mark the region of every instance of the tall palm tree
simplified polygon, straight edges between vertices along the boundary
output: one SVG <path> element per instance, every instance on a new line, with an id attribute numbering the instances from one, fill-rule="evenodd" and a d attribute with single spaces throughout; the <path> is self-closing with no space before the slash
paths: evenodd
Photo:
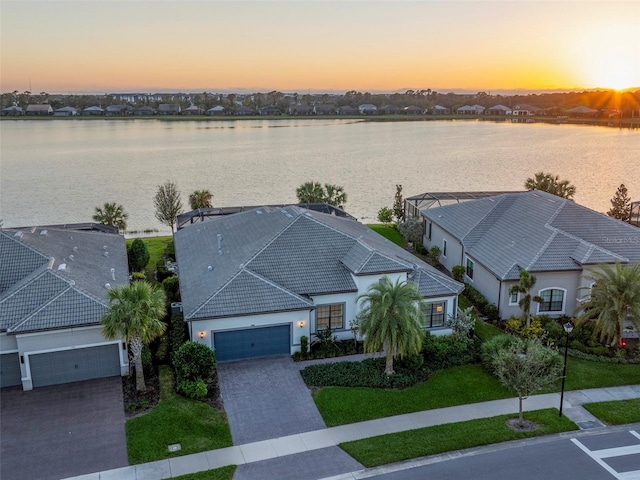
<path id="1" fill-rule="evenodd" d="M 589 300 L 578 307 L 579 317 L 580 322 L 595 320 L 595 332 L 600 333 L 600 340 L 615 345 L 620 343 L 626 319 L 630 318 L 636 328 L 640 330 L 640 263 L 633 266 L 617 263 L 613 266 L 601 265 L 599 270 L 594 271 L 589 277 L 595 283 L 591 288 Z"/>
<path id="2" fill-rule="evenodd" d="M 106 225 L 116 226 L 119 230 L 123 231 L 126 230 L 128 215 L 121 204 L 106 202 L 103 207 L 95 207 L 95 212 L 92 218 L 97 222 Z"/>
<path id="3" fill-rule="evenodd" d="M 166 304 L 165 295 L 163 290 L 144 281 L 138 281 L 128 285 L 121 285 L 108 290 L 109 310 L 101 320 L 104 337 L 108 339 L 123 338 L 128 343 L 132 353 L 135 367 L 136 379 L 136 387 L 138 391 L 146 391 L 141 354 L 143 345 L 149 343 L 164 333 L 166 326 L 161 320 L 166 313 Z"/>
<path id="4" fill-rule="evenodd" d="M 396 356 L 402 357 L 406 355 L 419 353 L 424 336 L 423 323 L 422 298 L 414 284 L 399 279 L 393 284 L 385 275 L 381 281 L 370 286 L 366 293 L 359 296 L 357 300 L 361 302 L 363 309 L 360 315 L 359 329 L 364 338 L 364 351 L 371 353 L 386 349 L 386 359 L 385 374 L 389 375 L 394 373 L 393 361 Z"/>
<path id="5" fill-rule="evenodd" d="M 319 182 L 307 182 L 298 187 L 296 191 L 297 198 L 300 203 L 320 203 L 325 201 L 325 192 L 322 186 Z"/>
<path id="6" fill-rule="evenodd" d="M 525 188 L 528 190 L 540 190 L 564 198 L 572 200 L 576 192 L 576 187 L 567 180 L 560 180 L 559 176 L 543 172 L 536 172 L 533 178 L 528 178 L 525 183 Z"/>
<path id="7" fill-rule="evenodd" d="M 530 310 L 532 301 L 539 303 L 545 300 L 539 296 L 532 296 L 531 290 L 535 285 L 537 280 L 535 276 L 526 270 L 521 270 L 519 283 L 517 285 L 513 285 L 509 290 L 509 294 L 512 295 L 516 293 L 520 294 L 520 299 L 518 303 L 523 313 L 521 318 L 525 321 L 526 327 L 530 327 Z"/>
<path id="8" fill-rule="evenodd" d="M 213 196 L 209 190 L 197 190 L 189 195 L 189 201 L 191 209 L 194 210 L 202 208 L 212 208 L 212 200 Z"/>

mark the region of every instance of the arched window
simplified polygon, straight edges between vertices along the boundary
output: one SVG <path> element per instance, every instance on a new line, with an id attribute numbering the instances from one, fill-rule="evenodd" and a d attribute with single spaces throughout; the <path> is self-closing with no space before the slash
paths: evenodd
<path id="1" fill-rule="evenodd" d="M 560 289 L 548 288 L 550 289 L 541 290 L 539 294 L 543 301 L 539 303 L 538 312 L 564 312 L 564 299 L 566 290 Z"/>

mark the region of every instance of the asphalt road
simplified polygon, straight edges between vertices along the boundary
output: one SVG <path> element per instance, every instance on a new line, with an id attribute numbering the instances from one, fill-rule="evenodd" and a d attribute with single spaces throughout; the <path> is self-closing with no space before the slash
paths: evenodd
<path id="1" fill-rule="evenodd" d="M 629 429 L 609 433 L 598 433 L 578 435 L 574 438 L 555 439 L 543 442 L 461 457 L 395 472 L 382 474 L 372 477 L 381 480 L 413 480 L 418 479 L 457 480 L 462 479 L 485 480 L 507 479 L 528 480 L 613 480 L 640 480 L 640 429 Z"/>

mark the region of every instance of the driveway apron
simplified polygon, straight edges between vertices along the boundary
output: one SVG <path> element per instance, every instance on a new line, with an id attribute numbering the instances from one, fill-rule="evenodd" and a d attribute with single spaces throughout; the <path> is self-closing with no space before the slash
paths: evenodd
<path id="1" fill-rule="evenodd" d="M 51 480 L 128 466 L 122 388 L 120 376 L 102 379 L 39 388 L 25 392 L 16 387 L 1 390 L 0 430 L 1 446 L 0 477 L 4 480 Z"/>
<path id="2" fill-rule="evenodd" d="M 326 428 L 308 389 L 293 361 L 288 355 L 218 364 L 217 369 L 222 398 L 229 422 L 233 440 L 235 445 L 259 441 Z"/>

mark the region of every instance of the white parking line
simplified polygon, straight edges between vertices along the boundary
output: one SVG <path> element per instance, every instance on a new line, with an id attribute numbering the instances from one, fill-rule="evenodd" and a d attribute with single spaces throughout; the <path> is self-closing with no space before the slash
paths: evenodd
<path id="1" fill-rule="evenodd" d="M 609 473 L 618 480 L 640 480 L 640 470 L 629 471 L 620 473 L 615 470 L 602 460 L 606 458 L 621 456 L 640 454 L 640 444 L 628 446 L 591 451 L 584 445 L 575 438 L 570 440 Z M 640 434 L 634 431 L 630 431 L 631 434 L 640 440 Z"/>

